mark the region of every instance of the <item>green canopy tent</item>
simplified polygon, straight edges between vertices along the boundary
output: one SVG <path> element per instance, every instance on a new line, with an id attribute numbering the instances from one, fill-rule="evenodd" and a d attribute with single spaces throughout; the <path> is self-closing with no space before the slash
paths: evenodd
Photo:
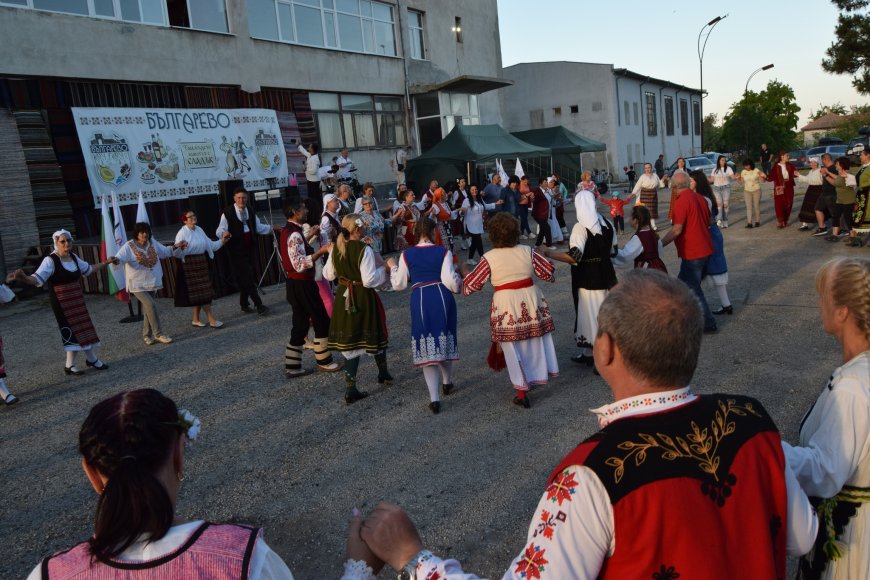
<path id="1" fill-rule="evenodd" d="M 580 154 L 602 152 L 606 151 L 606 144 L 580 135 L 561 126 L 556 126 L 511 133 L 514 137 L 537 146 L 547 148 L 552 151 L 553 171 L 571 186 L 576 185 L 581 169 Z M 603 168 L 607 168 L 607 161 L 606 157 L 592 161 Z"/>
<path id="2" fill-rule="evenodd" d="M 512 161 L 519 157 L 533 157 L 550 156 L 550 149 L 532 145 L 513 136 L 496 123 L 492 125 L 458 125 L 440 142 L 422 155 L 409 160 L 406 169 L 406 179 L 419 189 L 426 187 L 430 179 L 436 179 L 442 183 L 471 174 L 470 164 L 493 162 L 497 159 Z"/>

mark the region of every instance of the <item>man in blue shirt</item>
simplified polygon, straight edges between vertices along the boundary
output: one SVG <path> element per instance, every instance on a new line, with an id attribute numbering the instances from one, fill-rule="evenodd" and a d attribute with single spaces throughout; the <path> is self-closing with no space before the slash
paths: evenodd
<path id="1" fill-rule="evenodd" d="M 514 217 L 518 217 L 519 194 L 518 187 L 520 179 L 516 176 L 513 176 L 509 179 L 507 187 L 502 188 L 500 195 L 500 200 L 501 198 L 504 202 L 500 210 L 507 212 Z"/>

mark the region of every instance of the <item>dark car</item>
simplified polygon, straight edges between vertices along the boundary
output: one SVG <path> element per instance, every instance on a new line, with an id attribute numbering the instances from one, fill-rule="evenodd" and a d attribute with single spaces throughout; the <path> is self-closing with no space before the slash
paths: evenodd
<path id="1" fill-rule="evenodd" d="M 841 156 L 845 156 L 847 151 L 847 145 L 821 145 L 807 150 L 806 157 L 821 157 L 821 155 L 827 153 L 831 155 L 834 160 Z"/>
<path id="2" fill-rule="evenodd" d="M 796 169 L 801 169 L 807 166 L 807 150 L 796 150 L 788 153 L 789 157 L 789 161 Z"/>

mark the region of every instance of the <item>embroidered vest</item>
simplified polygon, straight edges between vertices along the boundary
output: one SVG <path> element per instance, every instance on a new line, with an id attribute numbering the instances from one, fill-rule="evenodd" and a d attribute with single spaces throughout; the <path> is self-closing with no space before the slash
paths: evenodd
<path id="1" fill-rule="evenodd" d="M 280 238 L 280 254 L 286 275 L 288 280 L 309 280 L 313 281 L 315 276 L 315 268 L 309 268 L 301 272 L 297 272 L 293 267 L 290 260 L 287 243 L 290 236 L 294 233 L 299 233 L 303 240 L 306 255 L 312 255 L 314 250 L 305 239 L 302 227 L 289 221 L 282 231 Z"/>
<path id="2" fill-rule="evenodd" d="M 86 541 L 68 550 L 45 559 L 42 563 L 42 580 L 54 579 L 93 578 L 172 580 L 181 578 L 248 579 L 250 562 L 256 540 L 263 535 L 260 529 L 236 524 L 211 524 L 206 522 L 201 525 L 182 546 L 173 552 L 155 560 L 140 562 L 128 562 L 113 560 L 91 559 Z"/>
<path id="3" fill-rule="evenodd" d="M 666 412 L 628 417 L 613 422 L 581 444 L 564 459 L 550 477 L 550 484 L 564 485 L 563 470 L 570 465 L 582 465 L 592 470 L 604 485 L 613 507 L 615 544 L 614 554 L 605 561 L 598 578 L 677 578 L 732 578 L 781 579 L 785 577 L 787 504 L 783 454 L 778 430 L 760 402 L 748 397 L 716 394 L 700 396 L 696 401 Z"/>

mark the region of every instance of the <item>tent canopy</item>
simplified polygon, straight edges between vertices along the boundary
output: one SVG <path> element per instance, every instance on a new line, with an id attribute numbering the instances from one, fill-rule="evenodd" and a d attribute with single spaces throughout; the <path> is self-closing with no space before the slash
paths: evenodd
<path id="1" fill-rule="evenodd" d="M 443 140 L 423 154 L 409 161 L 409 166 L 434 159 L 468 162 L 484 162 L 493 161 L 498 158 L 510 158 L 528 156 L 550 156 L 550 149 L 529 144 L 513 136 L 500 126 L 496 124 L 490 125 L 457 125 Z"/>
<path id="2" fill-rule="evenodd" d="M 562 126 L 558 126 L 511 133 L 514 137 L 537 146 L 551 149 L 553 154 L 568 154 L 594 152 L 607 150 L 605 143 L 587 138 L 571 131 Z"/>

